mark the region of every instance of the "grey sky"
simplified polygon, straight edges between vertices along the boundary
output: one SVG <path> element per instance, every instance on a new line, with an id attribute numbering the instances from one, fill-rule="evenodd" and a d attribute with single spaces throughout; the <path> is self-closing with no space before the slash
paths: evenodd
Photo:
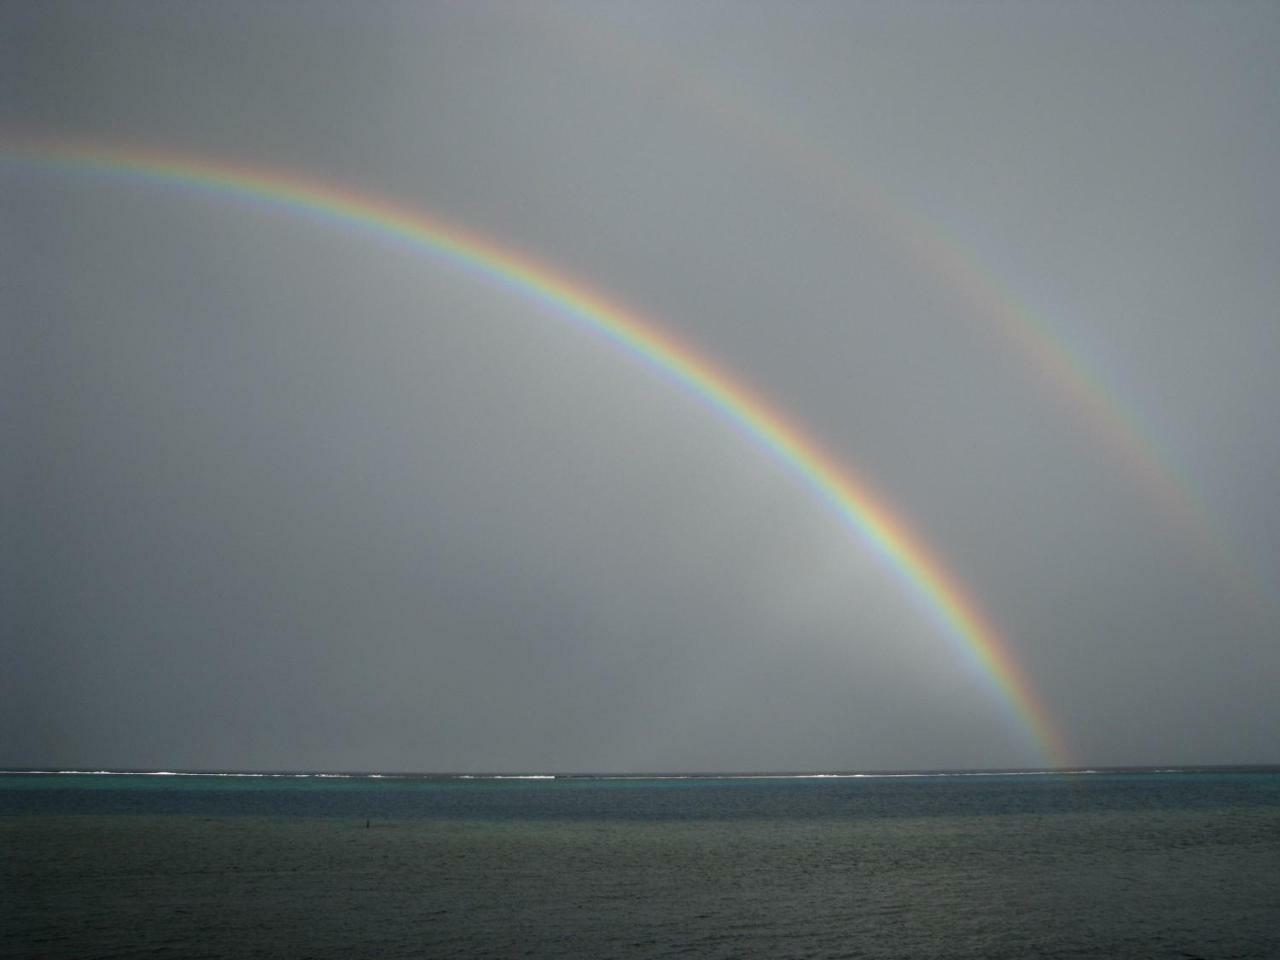
<path id="1" fill-rule="evenodd" d="M 0 137 L 27 132 L 163 149 L 319 176 L 463 224 L 580 280 L 677 333 L 771 401 L 878 489 L 998 624 L 1081 763 L 1277 762 L 1280 617 L 1271 596 L 1280 574 L 1280 376 L 1280 189 L 1280 15 L 1273 4 L 746 4 L 422 5 L 11 3 L 0 6 Z M 625 356 L 522 301 L 422 257 L 253 204 L 0 162 L 3 341 L 0 765 L 397 769 L 770 769 L 1028 765 L 1039 759 L 1001 699 L 875 557 L 786 472 L 713 414 Z M 1230 561 L 1168 513 L 1102 433 L 954 279 L 918 254 L 922 237 L 950 251 L 1078 357 L 1196 499 Z"/>

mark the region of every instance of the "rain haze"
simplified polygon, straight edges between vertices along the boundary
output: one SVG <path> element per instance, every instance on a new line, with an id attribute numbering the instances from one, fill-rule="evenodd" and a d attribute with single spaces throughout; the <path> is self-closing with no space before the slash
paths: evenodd
<path id="1" fill-rule="evenodd" d="M 1269 3 L 873 4 L 158 4 L 99 2 L 0 5 L 0 445 L 0 767 L 473 771 L 812 770 L 1037 767 L 1049 761 L 1029 719 L 913 577 L 785 460 L 687 384 L 512 285 L 352 223 L 234 191 L 22 154 L 19 144 L 56 141 L 77 157 L 117 149 L 319 181 L 463 228 L 614 303 L 683 343 L 791 424 L 883 504 L 998 633 L 1034 707 L 1080 765 L 1277 762 L 1280 538 L 1280 270 L 1280 9 Z"/>

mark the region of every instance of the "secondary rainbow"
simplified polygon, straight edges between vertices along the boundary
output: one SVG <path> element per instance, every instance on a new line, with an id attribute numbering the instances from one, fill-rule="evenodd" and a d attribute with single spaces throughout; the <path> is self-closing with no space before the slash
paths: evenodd
<path id="1" fill-rule="evenodd" d="M 594 54 L 601 68 L 634 73 L 666 90 L 670 101 L 694 109 L 701 120 L 713 122 L 744 137 L 746 151 L 771 155 L 793 170 L 795 190 L 810 192 L 860 215 L 900 248 L 921 271 L 940 280 L 1019 356 L 1023 370 L 1030 373 L 1034 382 L 1058 397 L 1103 448 L 1120 471 L 1135 480 L 1169 525 L 1201 550 L 1207 569 L 1260 628 L 1268 629 L 1280 612 L 1271 588 L 1222 535 L 1187 477 L 1142 427 L 1134 408 L 1091 358 L 1051 322 L 1046 311 L 1034 309 L 983 262 L 974 248 L 907 194 L 891 194 L 884 183 L 868 177 L 853 158 L 823 146 L 788 112 L 744 93 L 757 86 L 744 76 L 729 84 L 710 73 L 702 62 L 681 60 L 656 47 L 637 42 L 630 32 L 604 27 L 609 18 L 556 17 L 556 35 L 576 41 L 581 50 Z"/>
<path id="2" fill-rule="evenodd" d="M 0 158 L 37 166 L 179 185 L 215 194 L 257 200 L 406 245 L 505 288 L 613 344 L 707 404 L 790 471 L 889 567 L 903 586 L 989 680 L 1049 766 L 1071 766 L 1070 753 L 1003 637 L 958 580 L 922 541 L 852 469 L 840 463 L 766 401 L 661 327 L 547 266 L 460 227 L 397 204 L 298 174 L 160 151 L 69 142 L 27 141 L 0 145 Z"/>

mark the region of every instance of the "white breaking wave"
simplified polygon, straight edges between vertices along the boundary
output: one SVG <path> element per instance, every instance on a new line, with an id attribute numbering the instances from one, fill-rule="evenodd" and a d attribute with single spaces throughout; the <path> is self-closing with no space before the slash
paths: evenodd
<path id="1" fill-rule="evenodd" d="M 449 779 L 464 780 L 557 780 L 557 775 L 551 774 L 455 774 Z M 599 779 L 592 777 L 587 777 L 591 779 Z"/>
<path id="2" fill-rule="evenodd" d="M 78 775 L 89 776 L 108 776 L 131 777 L 144 776 L 218 778 L 330 779 L 401 779 L 397 777 L 381 774 L 308 773 L 260 772 L 215 772 L 179 771 L 62 770 L 22 770 L 20 771 L 1 771 L 8 774 L 74 776 Z"/>
<path id="3" fill-rule="evenodd" d="M 526 780 L 552 780 L 557 779 L 555 775 L 544 774 L 514 775 L 499 775 L 495 774 L 486 778 L 491 779 L 496 779 L 501 780 L 505 779 Z"/>

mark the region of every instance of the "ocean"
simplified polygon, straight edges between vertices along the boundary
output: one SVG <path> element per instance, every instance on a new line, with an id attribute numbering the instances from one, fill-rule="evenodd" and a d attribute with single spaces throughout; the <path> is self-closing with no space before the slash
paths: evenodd
<path id="1" fill-rule="evenodd" d="M 555 777 L 162 775 L 85 773 L 0 774 L 0 957 L 446 957 L 1141 958 L 1280 958 L 1280 768 L 826 776 Z"/>

